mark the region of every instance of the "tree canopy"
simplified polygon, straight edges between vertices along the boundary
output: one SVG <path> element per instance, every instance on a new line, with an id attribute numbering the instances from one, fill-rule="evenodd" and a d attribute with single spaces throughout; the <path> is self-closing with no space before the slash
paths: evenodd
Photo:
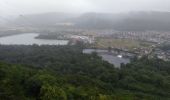
<path id="1" fill-rule="evenodd" d="M 0 100 L 170 100 L 170 62 L 166 62 L 158 59 L 151 59 L 143 58 L 134 61 L 126 65 L 122 65 L 120 69 L 116 68 L 96 55 L 92 54 L 83 54 L 82 49 L 76 46 L 40 46 L 35 45 L 31 46 L 0 46 L 0 96 Z"/>

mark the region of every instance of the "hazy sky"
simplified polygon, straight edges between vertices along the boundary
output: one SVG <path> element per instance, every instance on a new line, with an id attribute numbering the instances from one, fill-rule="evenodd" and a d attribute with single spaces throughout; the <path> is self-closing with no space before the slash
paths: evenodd
<path id="1" fill-rule="evenodd" d="M 72 12 L 76 13 L 93 12 L 104 12 L 115 13 L 119 12 L 138 11 L 156 11 L 154 10 L 163 11 L 170 11 L 170 0 L 0 0 L 0 15 L 4 15 L 23 14 L 37 13 L 48 12 Z"/>

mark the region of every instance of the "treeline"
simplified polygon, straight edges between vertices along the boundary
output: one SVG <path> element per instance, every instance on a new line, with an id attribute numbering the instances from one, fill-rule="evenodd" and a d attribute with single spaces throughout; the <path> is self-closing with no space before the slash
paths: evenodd
<path id="1" fill-rule="evenodd" d="M 35 45 L 31 46 L 2 46 L 1 44 L 0 49 L 0 88 L 0 100 L 170 100 L 170 62 L 165 62 L 161 60 L 157 59 L 148 60 L 147 58 L 143 58 L 139 60 L 134 59 L 131 63 L 126 65 L 122 64 L 120 69 L 114 68 L 114 66 L 101 59 L 101 57 L 98 57 L 96 53 L 90 54 L 83 54 L 82 49 L 78 46 L 39 46 Z"/>

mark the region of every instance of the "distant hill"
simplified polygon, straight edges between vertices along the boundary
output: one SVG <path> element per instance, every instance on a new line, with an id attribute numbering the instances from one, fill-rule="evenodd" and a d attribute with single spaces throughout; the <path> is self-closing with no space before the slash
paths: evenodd
<path id="1" fill-rule="evenodd" d="M 148 30 L 165 31 L 170 31 L 170 12 L 139 12 L 137 13 L 129 13 L 127 18 L 124 19 L 119 21 L 119 22 L 115 24 L 114 28 L 118 30 L 131 31 L 143 31 Z"/>
<path id="2" fill-rule="evenodd" d="M 42 14 L 26 15 L 22 15 L 18 18 L 14 22 L 20 25 L 43 26 L 54 26 L 57 24 L 55 23 L 60 23 L 67 22 L 74 23 L 75 27 L 81 28 L 96 29 L 113 29 L 123 31 L 144 31 L 148 30 L 165 31 L 170 31 L 170 12 L 158 12 L 154 11 L 156 12 L 135 12 L 118 14 L 100 13 L 86 13 L 79 16 L 73 14 L 59 13 L 46 13 Z"/>
<path id="3" fill-rule="evenodd" d="M 116 24 L 114 23 L 119 23 L 117 22 L 125 18 L 125 16 L 121 14 L 117 14 L 101 13 L 87 13 L 85 14 L 84 14 L 74 20 L 75 25 L 77 26 L 75 27 L 86 28 L 90 28 L 94 29 L 92 28 L 103 29 L 107 29 L 114 28 L 112 27 Z"/>
<path id="4" fill-rule="evenodd" d="M 41 14 L 24 15 L 20 15 L 14 22 L 15 24 L 19 25 L 28 26 L 26 25 L 33 26 L 53 26 L 57 23 L 65 21 L 67 19 L 75 17 L 75 16 L 74 14 L 62 13 L 43 13 Z"/>
<path id="5" fill-rule="evenodd" d="M 98 29 L 105 28 L 109 28 L 122 31 L 143 31 L 148 30 L 165 31 L 170 31 L 170 12 L 133 12 L 135 13 L 119 14 L 96 14 L 98 13 L 85 14 L 78 18 L 76 22 L 77 27 L 88 28 L 100 28 Z"/>

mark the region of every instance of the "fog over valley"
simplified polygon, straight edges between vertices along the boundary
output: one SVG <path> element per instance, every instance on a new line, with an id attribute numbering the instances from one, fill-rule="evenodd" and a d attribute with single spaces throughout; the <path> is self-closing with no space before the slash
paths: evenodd
<path id="1" fill-rule="evenodd" d="M 117 13 L 121 12 L 138 11 L 170 11 L 170 9 L 169 5 L 170 1 L 168 0 L 71 0 L 48 0 L 0 0 L 0 5 L 1 7 L 0 12 L 1 10 L 1 15 L 13 15 L 38 13 L 51 12 L 62 12 L 77 13 L 94 12 Z"/>
<path id="2" fill-rule="evenodd" d="M 0 0 L 0 100 L 170 100 L 170 0 Z"/>
<path id="3" fill-rule="evenodd" d="M 54 26 L 61 25 L 65 23 L 69 25 L 73 25 L 74 27 L 85 28 L 110 29 L 130 31 L 157 30 L 169 30 L 170 23 L 169 18 L 170 14 L 169 13 L 170 9 L 169 5 L 170 1 L 168 0 L 112 0 L 72 0 L 74 1 L 66 0 L 61 1 L 57 0 L 29 0 L 0 0 L 0 25 L 3 26 L 7 24 L 6 26 L 35 26 L 33 27 L 40 26 Z"/>

